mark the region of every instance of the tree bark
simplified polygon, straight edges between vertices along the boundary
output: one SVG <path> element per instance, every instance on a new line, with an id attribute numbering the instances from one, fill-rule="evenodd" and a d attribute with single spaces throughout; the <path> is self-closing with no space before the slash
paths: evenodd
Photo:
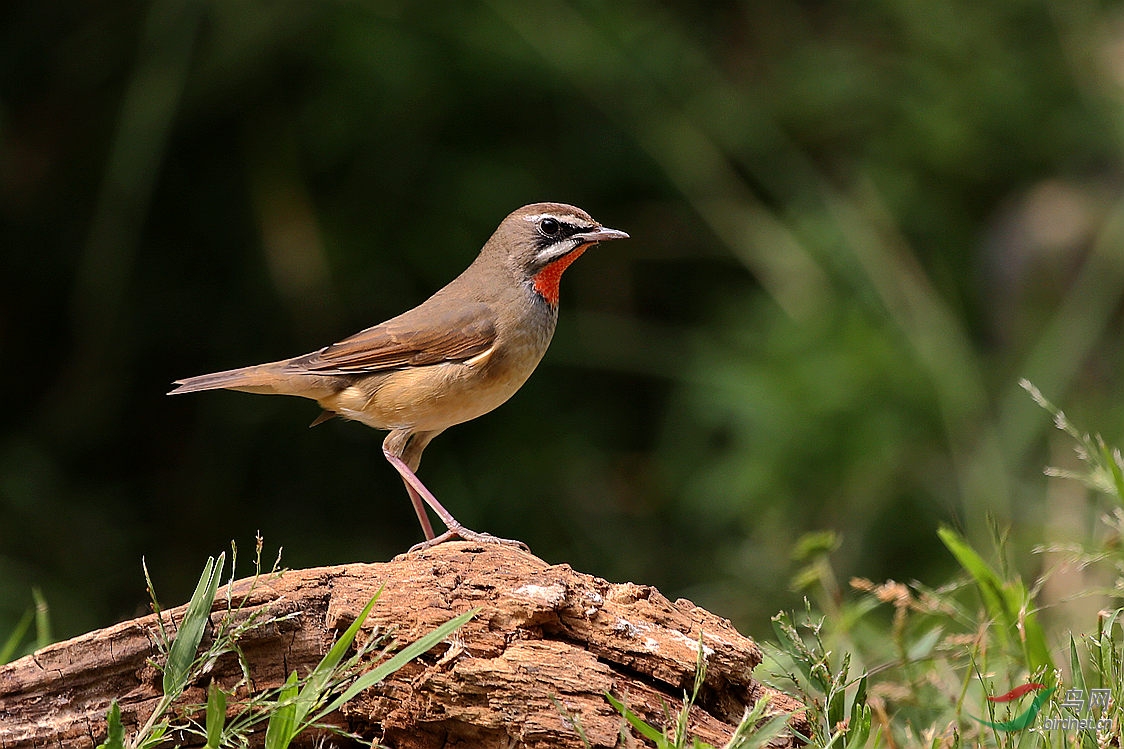
<path id="1" fill-rule="evenodd" d="M 233 583 L 232 600 L 247 599 L 234 616 L 264 615 L 269 621 L 240 640 L 252 677 L 233 699 L 281 685 L 289 672 L 309 673 L 380 586 L 384 588 L 359 640 L 373 627 L 393 629 L 396 642 L 404 646 L 460 613 L 479 606 L 481 610 L 459 633 L 343 707 L 333 720 L 353 733 L 395 749 L 436 749 L 440 747 L 582 747 L 582 740 L 565 713 L 576 718 L 592 747 L 617 747 L 623 720 L 603 696 L 608 691 L 656 726 L 667 725 L 666 709 L 675 714 L 693 683 L 700 635 L 707 661 L 706 681 L 689 717 L 692 734 L 719 747 L 727 740 L 746 709 L 767 695 L 772 713 L 799 710 L 799 703 L 756 682 L 750 673 L 763 657 L 756 643 L 738 633 L 730 623 L 682 599 L 672 603 L 651 587 L 629 583 L 613 584 L 509 547 L 455 542 L 376 564 L 357 564 L 297 571 Z M 0 749 L 46 747 L 89 749 L 106 738 L 106 711 L 114 698 L 120 703 L 127 732 L 145 721 L 161 695 L 157 616 L 149 615 L 50 646 L 0 668 Z M 242 678 L 237 659 L 227 655 L 181 699 L 185 705 L 202 703 L 211 678 L 228 689 Z M 228 615 L 225 588 L 217 595 L 211 625 Z M 168 628 L 183 616 L 183 607 L 162 614 Z M 808 728 L 797 715 L 791 724 L 805 734 Z M 250 738 L 259 747 L 265 729 Z M 794 745 L 788 734 L 777 745 Z"/>

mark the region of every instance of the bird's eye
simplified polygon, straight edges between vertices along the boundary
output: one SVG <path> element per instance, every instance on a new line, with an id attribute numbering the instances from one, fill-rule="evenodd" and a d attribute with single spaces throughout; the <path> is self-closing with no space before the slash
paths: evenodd
<path id="1" fill-rule="evenodd" d="M 554 218 L 546 217 L 539 221 L 538 227 L 541 233 L 546 236 L 551 237 L 555 236 L 559 233 L 561 226 L 559 222 Z"/>

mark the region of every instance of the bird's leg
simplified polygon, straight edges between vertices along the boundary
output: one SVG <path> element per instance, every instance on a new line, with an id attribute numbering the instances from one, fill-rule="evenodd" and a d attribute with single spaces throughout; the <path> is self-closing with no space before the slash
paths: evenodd
<path id="1" fill-rule="evenodd" d="M 418 519 L 427 540 L 433 540 L 435 536 L 423 499 L 416 489 L 403 477 L 405 486 Z"/>
<path id="2" fill-rule="evenodd" d="M 419 520 L 423 519 L 423 530 L 427 530 L 426 536 L 430 541 L 434 538 L 431 526 L 427 529 L 429 522 L 424 510 L 424 506 L 419 506 L 418 501 L 422 501 L 432 509 L 449 530 L 464 528 L 439 502 L 404 461 L 397 456 L 384 450 L 385 457 L 398 472 L 402 478 L 413 501 L 417 498 L 414 509 L 418 512 Z"/>
<path id="3" fill-rule="evenodd" d="M 415 471 L 420 462 L 421 453 L 437 432 L 412 433 L 404 430 L 395 430 L 389 434 L 383 444 L 383 453 L 389 463 L 397 470 L 404 482 L 427 540 L 413 547 L 411 551 L 425 549 L 451 539 L 459 538 L 468 541 L 514 545 L 528 549 L 523 542 L 501 538 L 467 529 L 447 511 L 416 475 Z M 434 511 L 448 530 L 444 533 L 435 536 L 425 509 L 426 505 Z"/>
<path id="4" fill-rule="evenodd" d="M 410 551 L 420 551 L 453 539 L 459 539 L 482 543 L 494 543 L 516 546 L 529 551 L 529 547 L 521 541 L 496 537 L 490 534 L 473 531 L 465 527 L 448 512 L 402 459 L 386 451 L 386 458 L 399 473 L 406 484 L 412 499 L 415 491 L 421 500 L 435 512 L 449 530 L 437 536 L 430 535 L 432 530 L 427 533 L 427 540 L 411 547 Z M 427 517 L 422 530 L 429 524 Z M 423 508 L 419 518 L 425 515 Z"/>

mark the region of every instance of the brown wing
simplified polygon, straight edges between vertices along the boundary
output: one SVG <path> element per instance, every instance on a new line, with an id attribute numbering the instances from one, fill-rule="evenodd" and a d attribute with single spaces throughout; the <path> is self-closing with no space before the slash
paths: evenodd
<path id="1" fill-rule="evenodd" d="M 418 308 L 310 354 L 292 360 L 289 365 L 296 368 L 321 373 L 351 374 L 469 359 L 492 348 L 496 336 L 492 310 L 486 305 L 478 303 L 451 305 L 431 305 L 426 308 Z"/>

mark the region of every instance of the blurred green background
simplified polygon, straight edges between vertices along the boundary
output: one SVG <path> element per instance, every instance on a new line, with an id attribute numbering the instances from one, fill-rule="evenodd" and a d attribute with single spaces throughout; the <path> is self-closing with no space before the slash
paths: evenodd
<path id="1" fill-rule="evenodd" d="M 246 557 L 258 529 L 290 568 L 387 559 L 421 538 L 402 485 L 379 451 L 382 434 L 344 421 L 306 429 L 319 410 L 311 402 L 224 392 L 165 398 L 172 379 L 308 352 L 411 307 L 460 272 L 509 210 L 540 199 L 575 203 L 633 238 L 591 251 L 566 274 L 556 340 L 534 377 L 505 407 L 442 435 L 429 449 L 419 474 L 466 526 L 527 541 L 539 556 L 608 578 L 648 583 L 732 618 L 746 633 L 767 633 L 769 614 L 796 601 L 794 546 L 806 531 L 838 530 L 840 574 L 939 583 L 952 564 L 933 532 L 942 521 L 984 539 L 990 512 L 1026 545 L 1082 532 L 1083 501 L 1053 497 L 1040 467 L 1067 459 L 1048 419 L 1016 385 L 1027 376 L 1080 423 L 1121 441 L 1121 299 L 1124 284 L 1124 10 L 1119 3 L 1047 0 L 814 2 L 273 2 L 178 0 L 42 3 L 23 0 L 0 6 L 0 630 L 5 633 L 41 587 L 60 637 L 139 614 L 146 599 L 139 561 L 145 556 L 165 604 L 184 601 L 205 559 L 236 539 Z"/>

